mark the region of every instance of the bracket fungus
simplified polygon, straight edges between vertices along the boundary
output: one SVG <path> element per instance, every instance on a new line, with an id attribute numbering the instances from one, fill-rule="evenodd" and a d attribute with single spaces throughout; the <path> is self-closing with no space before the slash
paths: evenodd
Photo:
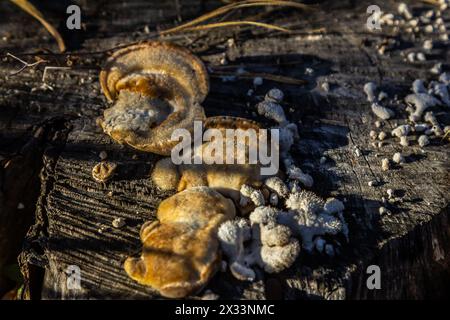
<path id="1" fill-rule="evenodd" d="M 139 150 L 165 155 L 169 155 L 172 148 L 178 141 L 171 141 L 171 133 L 178 128 L 183 128 L 192 131 L 194 120 L 204 120 L 204 111 L 201 105 L 209 90 L 209 80 L 206 68 L 203 63 L 186 49 L 173 44 L 151 41 L 128 46 L 113 53 L 100 73 L 100 82 L 102 90 L 108 101 L 113 103 L 113 106 L 105 110 L 102 118 L 99 118 L 99 123 L 104 132 L 120 143 L 127 144 Z"/>
<path id="2" fill-rule="evenodd" d="M 218 129 L 221 133 L 223 147 L 216 149 L 218 141 L 215 141 L 216 137 L 203 143 L 199 148 L 195 149 L 191 164 L 185 164 L 175 165 L 168 160 L 164 159 L 160 160 L 156 165 L 151 175 L 153 180 L 158 187 L 164 190 L 176 189 L 178 192 L 196 186 L 207 186 L 214 189 L 231 198 L 238 203 L 240 199 L 240 189 L 243 184 L 259 187 L 262 183 L 261 167 L 259 163 L 251 164 L 249 160 L 249 149 L 252 143 L 258 143 L 249 138 L 245 153 L 233 152 L 234 157 L 233 164 L 219 164 L 214 162 L 217 155 L 215 151 L 222 149 L 222 159 L 227 159 L 227 146 L 230 142 L 230 138 L 226 133 L 226 129 L 240 129 L 243 136 L 246 130 L 252 129 L 258 134 L 260 128 L 257 123 L 246 119 L 233 117 L 212 117 L 206 119 L 204 125 L 204 129 Z M 196 164 L 194 157 L 200 155 L 203 160 L 202 164 Z M 236 145 L 236 140 L 233 135 L 232 145 Z M 258 136 L 258 141 L 262 136 Z"/>
<path id="3" fill-rule="evenodd" d="M 138 258 L 128 258 L 124 264 L 124 269 L 131 278 L 142 284 L 150 286 L 155 289 L 163 296 L 171 298 L 181 298 L 197 292 L 203 288 L 218 269 L 220 264 L 219 242 L 217 235 L 218 227 L 222 223 L 235 217 L 235 208 L 232 201 L 210 188 L 204 187 L 196 187 L 176 194 L 162 201 L 158 208 L 157 215 L 158 221 L 147 222 L 142 226 L 140 236 L 143 243 L 142 255 Z"/>

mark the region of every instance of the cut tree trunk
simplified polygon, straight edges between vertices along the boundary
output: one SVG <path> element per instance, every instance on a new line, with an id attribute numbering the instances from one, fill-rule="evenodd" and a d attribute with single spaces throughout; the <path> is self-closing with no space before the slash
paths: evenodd
<path id="1" fill-rule="evenodd" d="M 294 29 L 290 34 L 247 27 L 167 36 L 163 39 L 185 45 L 199 55 L 210 68 L 211 91 L 203 106 L 207 115 L 227 115 L 251 118 L 270 126 L 266 120 L 256 115 L 255 105 L 270 88 L 279 87 L 286 95 L 284 108 L 290 121 L 298 124 L 300 137 L 292 152 L 297 163 L 315 179 L 313 191 L 324 197 L 336 197 L 346 202 L 344 216 L 349 226 L 349 241 L 340 238 L 340 253 L 334 257 L 302 252 L 294 266 L 279 274 L 271 275 L 258 272 L 258 280 L 252 283 L 240 282 L 227 273 L 218 272 L 207 287 L 222 298 L 243 299 L 365 299 L 442 298 L 450 292 L 449 155 L 448 142 L 436 137 L 428 147 L 420 148 L 415 140 L 409 147 L 401 147 L 396 139 L 388 138 L 381 149 L 373 146 L 369 137 L 370 129 L 389 132 L 406 118 L 405 105 L 393 106 L 397 114 L 380 129 L 375 128 L 375 117 L 363 91 L 365 82 L 374 81 L 393 98 L 397 94 L 400 101 L 409 93 L 412 81 L 417 78 L 429 80 L 435 77 L 427 70 L 436 63 L 450 61 L 449 47 L 437 47 L 427 62 L 407 63 L 400 54 L 406 50 L 420 50 L 424 36 L 410 42 L 404 35 L 394 36 L 386 26 L 379 33 L 366 30 L 368 1 L 323 2 L 318 10 L 306 13 L 290 9 L 278 9 L 259 16 L 268 21 Z M 34 55 L 22 55 L 31 52 L 49 60 L 48 65 L 64 66 L 70 60 L 72 70 L 54 70 L 46 80 L 53 90 L 42 88 L 42 65 L 11 76 L 21 65 L 11 58 L 4 59 L 0 67 L 0 154 L 7 158 L 15 153 L 19 143 L 29 140 L 33 130 L 43 124 L 52 126 L 58 137 L 55 148 L 45 139 L 33 162 L 41 165 L 39 198 L 27 193 L 20 171 L 16 173 L 22 195 L 36 205 L 35 220 L 26 237 L 19 262 L 26 281 L 26 297 L 49 299 L 99 298 L 149 299 L 158 297 L 152 289 L 138 284 L 129 278 L 123 270 L 124 259 L 140 252 L 139 228 L 146 220 L 153 219 L 159 202 L 171 194 L 158 191 L 148 176 L 158 156 L 133 150 L 115 143 L 96 126 L 95 121 L 107 104 L 100 91 L 98 72 L 107 50 L 115 46 L 153 37 L 155 28 L 172 26 L 180 19 L 189 20 L 220 5 L 219 1 L 179 1 L 182 6 L 175 6 L 175 2 L 120 1 L 114 0 L 99 6 L 80 2 L 85 32 L 64 35 L 79 46 L 67 56 L 38 50 L 44 47 L 56 48 L 54 42 L 40 26 L 7 2 L 1 2 L 0 35 L 7 39 L 0 43 L 0 53 L 2 57 L 8 52 L 32 62 Z M 108 160 L 118 164 L 117 176 L 104 185 L 92 180 L 91 171 L 102 151 L 107 151 Z M 252 77 L 225 78 L 240 68 L 254 74 L 273 74 L 309 81 L 304 86 L 266 79 L 262 85 L 254 88 Z M 81 290 L 68 290 L 66 269 L 71 265 L 79 266 L 81 271 Z M 377 264 L 381 271 L 381 290 L 368 290 L 366 268 Z M 396 151 L 406 155 L 406 163 L 385 172 L 381 170 L 381 158 L 391 158 Z M 384 55 L 377 54 L 376 46 L 388 38 L 396 38 L 401 45 Z M 14 206 L 1 206 L 0 219 L 8 219 L 20 215 Z M 395 190 L 398 201 L 385 205 L 382 201 L 387 189 Z M 126 226 L 120 229 L 111 228 L 111 222 L 118 217 L 126 219 Z M 445 109 L 436 109 L 439 120 L 448 125 L 450 120 Z M 381 10 L 394 13 L 397 4 L 393 1 L 385 1 Z M 379 206 L 387 206 L 391 215 L 379 215 Z M 425 6 L 422 2 L 412 3 L 414 10 Z M 372 179 L 381 182 L 377 187 L 367 185 Z M 10 233 L 2 231 L 1 238 L 12 239 Z M 330 91 L 323 90 L 323 82 L 329 82 Z M 448 9 L 443 19 L 448 22 L 450 18 Z M 226 66 L 219 62 L 224 56 L 228 62 Z M 25 24 L 32 26 L 32 30 L 23 30 Z M 328 158 L 324 164 L 319 163 L 322 156 Z M 254 89 L 254 95 L 247 95 L 248 89 Z M 356 148 L 363 152 L 359 157 Z"/>

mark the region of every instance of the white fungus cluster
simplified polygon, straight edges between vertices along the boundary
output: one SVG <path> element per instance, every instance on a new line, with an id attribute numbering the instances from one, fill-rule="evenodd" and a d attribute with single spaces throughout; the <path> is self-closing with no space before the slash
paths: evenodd
<path id="1" fill-rule="evenodd" d="M 243 208 L 244 207 L 251 201 L 256 207 L 265 205 L 265 200 L 261 190 L 256 189 L 244 183 L 241 187 L 240 192 L 241 195 L 240 200 L 240 204 Z"/>
<path id="2" fill-rule="evenodd" d="M 371 104 L 371 109 L 374 114 L 381 119 L 385 120 L 389 119 L 395 115 L 395 114 L 391 109 L 381 105 L 380 102 L 383 99 L 387 97 L 387 94 L 383 92 L 377 94 L 378 90 L 377 85 L 373 82 L 369 82 L 364 85 L 364 91 L 367 95 L 367 99 Z"/>
<path id="3" fill-rule="evenodd" d="M 312 177 L 308 174 L 304 173 L 300 168 L 296 166 L 290 154 L 290 150 L 295 141 L 299 139 L 298 129 L 296 124 L 288 122 L 283 109 L 280 104 L 285 96 L 281 90 L 275 88 L 270 90 L 265 96 L 264 101 L 263 101 L 257 105 L 258 113 L 272 120 L 276 121 L 279 126 L 274 128 L 279 130 L 279 141 L 280 155 L 285 167 L 289 179 L 299 181 L 306 187 L 312 187 L 314 182 Z"/>
<path id="4" fill-rule="evenodd" d="M 324 252 L 332 257 L 335 253 L 333 245 L 325 241 L 321 236 L 328 235 L 335 235 L 341 232 L 348 240 L 348 228 L 342 213 L 344 209 L 343 203 L 335 198 L 331 198 L 325 201 L 310 191 L 289 192 L 283 181 L 278 178 L 269 178 L 265 184 L 272 192 L 284 200 L 285 208 L 281 209 L 269 206 L 258 206 L 249 216 L 249 220 L 241 219 L 226 222 L 221 225 L 218 232 L 218 237 L 223 251 L 228 260 L 230 271 L 237 279 L 251 281 L 255 279 L 255 273 L 252 267 L 258 266 L 268 273 L 277 273 L 291 266 L 295 261 L 302 247 L 310 253 L 315 249 L 320 253 Z M 297 239 L 301 240 L 301 246 Z"/>
<path id="5" fill-rule="evenodd" d="M 249 221 L 243 219 L 239 219 L 225 222 L 219 227 L 218 236 L 223 252 L 228 258 L 230 271 L 236 279 L 251 281 L 255 280 L 255 273 L 252 267 L 256 265 L 269 273 L 277 273 L 291 266 L 295 261 L 300 251 L 300 246 L 298 240 L 292 237 L 292 232 L 288 227 L 277 223 L 276 219 L 278 212 L 275 208 L 261 206 L 255 209 L 249 216 Z M 244 242 L 248 242 L 246 246 Z"/>
<path id="6" fill-rule="evenodd" d="M 428 85 L 428 89 L 426 88 L 423 80 L 417 79 L 413 82 L 412 89 L 414 93 L 406 96 L 404 101 L 412 107 L 406 109 L 410 112 L 409 120 L 416 122 L 421 120 L 426 110 L 432 107 L 439 105 L 450 107 L 449 84 L 449 75 L 446 73 L 442 73 L 439 78 L 439 81 L 431 81 Z"/>
<path id="7" fill-rule="evenodd" d="M 403 2 L 399 3 L 397 9 L 397 13 L 388 13 L 382 14 L 379 20 L 381 25 L 391 26 L 398 33 L 402 27 L 404 33 L 414 36 L 421 34 L 439 34 L 439 39 L 444 42 L 448 41 L 448 31 L 445 22 L 442 17 L 442 12 L 448 9 L 449 5 L 449 0 L 439 0 L 434 2 L 437 6 L 433 9 L 417 12 L 413 12 L 407 4 Z M 431 39 L 427 42 L 424 42 L 423 48 L 427 51 L 431 50 L 432 46 Z M 417 55 L 421 54 L 424 55 L 421 51 Z"/>
<path id="8" fill-rule="evenodd" d="M 271 112 L 261 112 L 266 115 L 278 114 L 277 118 L 270 116 L 272 120 L 279 119 L 280 131 L 280 149 L 287 176 L 287 182 L 277 176 L 270 177 L 265 180 L 263 185 L 264 193 L 260 190 L 246 184 L 242 185 L 240 191 L 240 204 L 243 208 L 252 202 L 254 207 L 248 219 L 240 218 L 225 222 L 218 228 L 218 238 L 224 254 L 227 258 L 230 271 L 234 277 L 241 280 L 250 281 L 255 280 L 256 275 L 254 267 L 258 266 L 268 273 L 278 273 L 290 267 L 295 261 L 299 254 L 302 247 L 311 254 L 314 248 L 320 253 L 325 253 L 330 256 L 334 256 L 336 252 L 332 243 L 328 243 L 322 236 L 326 235 L 331 236 L 342 232 L 348 240 L 348 229 L 343 216 L 344 204 L 333 197 L 325 201 L 312 192 L 303 190 L 300 186 L 311 187 L 313 183 L 313 178 L 296 166 L 290 153 L 290 148 L 298 137 L 297 126 L 285 120 L 284 113 L 278 112 L 279 108 L 273 108 Z M 278 103 L 282 101 L 283 95 L 279 89 L 271 89 L 265 97 L 266 106 L 272 106 L 268 103 Z"/>
<path id="9" fill-rule="evenodd" d="M 284 225 L 289 226 L 295 235 L 301 237 L 302 241 L 302 247 L 306 250 L 311 252 L 314 247 L 314 241 L 315 237 L 327 234 L 331 235 L 335 235 L 341 232 L 348 237 L 348 230 L 342 215 L 344 208 L 343 203 L 336 199 L 332 198 L 325 202 L 313 193 L 308 191 L 302 191 L 299 193 L 292 193 L 286 203 L 286 207 L 291 210 L 285 212 L 281 212 L 278 217 L 278 222 Z"/>
<path id="10" fill-rule="evenodd" d="M 287 121 L 283 108 L 280 104 L 285 96 L 282 91 L 276 88 L 269 91 L 266 95 L 263 101 L 257 105 L 257 110 L 259 114 L 276 122 L 280 125 L 286 125 Z"/>

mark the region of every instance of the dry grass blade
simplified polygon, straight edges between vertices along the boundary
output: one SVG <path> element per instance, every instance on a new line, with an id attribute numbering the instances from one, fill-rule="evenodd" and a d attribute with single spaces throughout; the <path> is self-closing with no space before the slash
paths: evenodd
<path id="1" fill-rule="evenodd" d="M 291 30 L 281 27 L 275 25 L 258 22 L 250 21 L 229 21 L 227 22 L 223 22 L 207 24 L 205 25 L 195 26 L 184 29 L 184 31 L 197 31 L 210 29 L 222 27 L 226 27 L 242 25 L 252 25 L 274 30 L 285 32 L 290 32 Z"/>
<path id="2" fill-rule="evenodd" d="M 234 2 L 214 10 L 188 22 L 176 27 L 165 30 L 160 32 L 162 35 L 179 31 L 183 30 L 198 24 L 205 21 L 226 13 L 232 10 L 249 7 L 266 6 L 279 6 L 294 7 L 302 9 L 312 9 L 306 5 L 292 1 L 278 0 L 248 0 L 246 1 Z"/>
<path id="3" fill-rule="evenodd" d="M 55 39 L 57 42 L 60 51 L 63 52 L 67 49 L 64 42 L 61 36 L 57 30 L 50 24 L 46 21 L 41 12 L 33 5 L 27 0 L 9 0 L 18 6 L 39 21 L 46 29 Z"/>

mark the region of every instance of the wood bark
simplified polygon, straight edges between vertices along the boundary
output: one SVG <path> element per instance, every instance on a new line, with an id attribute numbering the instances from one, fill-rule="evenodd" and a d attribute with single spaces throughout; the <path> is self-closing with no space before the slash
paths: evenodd
<path id="1" fill-rule="evenodd" d="M 446 46 L 436 48 L 428 61 L 413 64 L 405 62 L 399 52 L 420 48 L 424 37 L 411 41 L 402 35 L 401 47 L 380 56 L 375 47 L 387 38 L 401 39 L 386 28 L 374 34 L 365 28 L 367 1 L 322 2 L 317 11 L 307 13 L 290 9 L 278 9 L 261 16 L 266 21 L 294 29 L 290 34 L 246 27 L 173 35 L 162 38 L 187 46 L 201 57 L 210 68 L 211 90 L 204 104 L 207 116 L 228 115 L 252 118 L 270 126 L 266 120 L 256 115 L 255 105 L 270 88 L 279 87 L 286 95 L 284 108 L 290 121 L 299 124 L 300 142 L 294 146 L 293 155 L 304 171 L 310 173 L 316 181 L 312 190 L 324 197 L 334 196 L 346 202 L 345 218 L 350 228 L 350 242 L 341 241 L 340 254 L 332 258 L 303 252 L 293 267 L 277 275 L 259 274 L 255 283 L 238 282 L 227 273 L 218 273 L 207 287 L 222 298 L 243 299 L 365 299 L 442 298 L 450 292 L 449 159 L 448 142 L 436 139 L 422 151 L 416 142 L 402 148 L 395 139 L 389 139 L 383 148 L 372 147 L 369 135 L 375 120 L 363 91 L 364 82 L 374 81 L 391 97 L 398 95 L 400 100 L 408 93 L 415 78 L 432 79 L 429 68 L 438 62 L 450 61 L 450 51 Z M 1 249 L 9 250 L 8 263 L 18 252 L 17 246 L 5 244 L 11 241 L 17 243 L 34 219 L 23 245 L 20 263 L 27 284 L 26 297 L 49 299 L 99 298 L 149 299 L 158 297 L 151 288 L 141 286 L 127 277 L 122 266 L 126 257 L 140 251 L 139 228 L 146 220 L 153 219 L 159 202 L 171 194 L 158 191 L 148 177 L 158 156 L 133 150 L 115 143 L 96 126 L 95 119 L 108 106 L 100 91 L 98 73 L 107 51 L 115 46 L 153 37 L 153 30 L 191 19 L 220 5 L 219 1 L 185 0 L 177 7 L 174 0 L 155 3 L 139 0 L 125 2 L 115 0 L 96 4 L 81 2 L 84 31 L 64 34 L 72 50 L 67 55 L 49 54 L 43 47 L 56 51 L 56 45 L 43 28 L 8 2 L 0 2 L 0 57 L 0 154 L 2 158 Z M 223 76 L 235 72 L 239 67 L 256 74 L 276 74 L 309 81 L 304 87 L 265 79 L 262 86 L 254 88 L 252 78 L 238 78 L 234 81 L 223 81 Z M 31 62 L 36 55 L 48 59 L 47 66 L 71 66 L 71 70 L 54 70 L 47 75 L 46 81 L 53 89 L 42 88 L 42 65 L 11 76 L 21 65 L 6 55 L 7 51 Z M 105 150 L 109 160 L 118 164 L 117 175 L 107 184 L 99 184 L 92 179 L 91 170 Z M 67 290 L 65 270 L 70 264 L 81 267 L 82 291 Z M 382 273 L 382 289 L 367 290 L 367 265 L 379 265 Z M 378 212 L 387 189 L 394 189 L 402 199 L 388 207 L 393 214 L 382 216 Z M 396 151 L 406 155 L 406 162 L 384 173 L 381 169 L 381 158 L 391 158 Z M 397 112 L 396 119 L 385 121 L 384 131 L 390 132 L 400 120 L 407 117 L 402 104 L 393 107 Z M 126 227 L 119 229 L 111 227 L 112 220 L 120 217 L 126 219 Z M 436 113 L 442 123 L 449 125 L 448 112 L 439 108 Z M 395 12 L 396 1 L 385 1 L 383 11 Z M 64 25 L 65 21 L 48 9 L 52 23 Z M 20 218 L 19 202 L 26 203 L 26 217 Z M 325 80 L 331 85 L 329 93 L 320 88 Z M 13 159 L 18 165 L 4 168 L 8 159 Z M 423 2 L 412 2 L 414 9 L 423 9 Z M 372 179 L 382 183 L 375 188 L 368 185 Z M 355 147 L 362 151 L 361 157 L 354 154 Z M 229 64 L 221 65 L 220 60 L 225 56 Z M 324 164 L 319 163 L 323 155 L 329 160 Z M 255 89 L 254 96 L 247 95 L 248 89 Z M 324 28 L 321 33 L 310 30 Z M 244 13 L 257 14 L 253 9 Z M 36 178 L 40 169 L 40 183 Z"/>

